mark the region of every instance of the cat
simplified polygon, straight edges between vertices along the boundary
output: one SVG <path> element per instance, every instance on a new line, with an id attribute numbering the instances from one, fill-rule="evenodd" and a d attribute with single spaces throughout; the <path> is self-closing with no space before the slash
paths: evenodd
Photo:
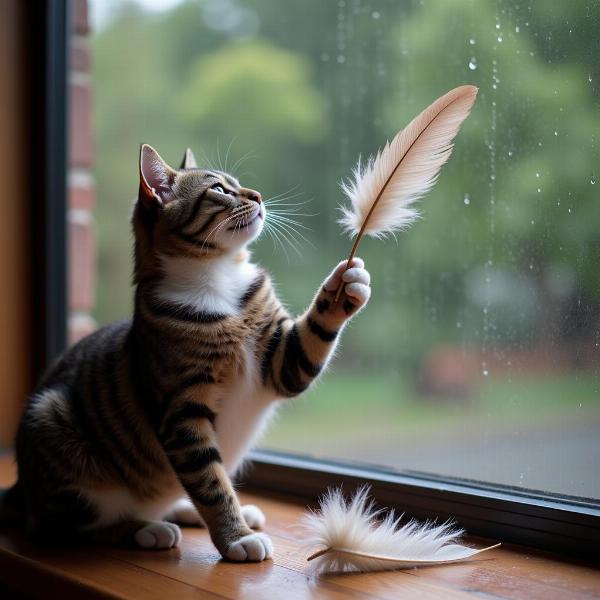
<path id="1" fill-rule="evenodd" d="M 178 524 L 205 525 L 216 548 L 224 558 L 235 561 L 259 561 L 273 557 L 273 542 L 259 530 L 265 523 L 264 513 L 256 506 L 240 506 L 230 479 L 282 400 L 302 393 L 327 365 L 345 323 L 368 303 L 371 279 L 359 258 L 347 270 L 343 260 L 323 283 L 307 311 L 294 320 L 278 300 L 266 271 L 251 262 L 247 246 L 261 234 L 267 210 L 259 192 L 240 186 L 238 180 L 223 171 L 199 168 L 189 148 L 179 169 L 171 168 L 150 145 L 142 145 L 139 164 L 140 186 L 133 212 L 135 301 L 133 318 L 103 327 L 69 348 L 45 374 L 26 408 L 17 436 L 18 483 L 5 493 L 1 505 L 4 518 L 20 519 L 31 534 L 55 542 L 77 538 L 156 549 L 177 547 L 182 537 Z M 333 302 L 338 285 L 346 286 L 338 303 Z"/>

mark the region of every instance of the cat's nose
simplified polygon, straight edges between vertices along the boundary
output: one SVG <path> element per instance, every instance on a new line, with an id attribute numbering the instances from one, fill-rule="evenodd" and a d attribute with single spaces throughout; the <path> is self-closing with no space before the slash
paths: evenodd
<path id="1" fill-rule="evenodd" d="M 248 190 L 246 195 L 249 200 L 254 201 L 260 204 L 262 200 L 262 197 L 260 193 L 256 191 L 252 190 Z"/>

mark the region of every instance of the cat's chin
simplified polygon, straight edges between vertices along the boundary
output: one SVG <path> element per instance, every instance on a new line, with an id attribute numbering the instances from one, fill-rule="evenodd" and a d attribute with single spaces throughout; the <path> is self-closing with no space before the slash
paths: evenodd
<path id="1" fill-rule="evenodd" d="M 235 249 L 248 244 L 258 238 L 261 233 L 264 226 L 265 218 L 265 210 L 262 204 L 257 213 L 245 222 L 232 227 L 221 235 L 219 242 L 224 248 Z"/>

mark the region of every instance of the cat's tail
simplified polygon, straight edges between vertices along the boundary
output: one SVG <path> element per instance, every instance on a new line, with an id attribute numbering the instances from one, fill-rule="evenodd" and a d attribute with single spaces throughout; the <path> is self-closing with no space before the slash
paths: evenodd
<path id="1" fill-rule="evenodd" d="M 13 525 L 20 525 L 25 521 L 24 496 L 21 487 L 18 482 L 10 488 L 0 490 L 0 527 L 5 527 Z"/>

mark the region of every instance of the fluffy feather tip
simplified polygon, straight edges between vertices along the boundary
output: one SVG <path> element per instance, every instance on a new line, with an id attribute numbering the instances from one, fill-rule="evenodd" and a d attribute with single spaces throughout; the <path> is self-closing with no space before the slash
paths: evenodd
<path id="1" fill-rule="evenodd" d="M 478 550 L 466 547 L 456 543 L 463 532 L 449 523 L 438 525 L 411 521 L 400 527 L 400 519 L 392 510 L 381 520 L 382 511 L 376 509 L 368 497 L 369 488 L 365 486 L 357 490 L 350 500 L 346 501 L 340 489 L 329 489 L 321 500 L 319 512 L 306 513 L 302 523 L 309 536 L 305 543 L 308 548 L 321 548 L 307 559 L 312 562 L 312 573 L 318 575 L 333 572 L 362 572 L 388 570 L 453 562 L 469 558 L 489 548 Z"/>
<path id="2" fill-rule="evenodd" d="M 342 182 L 341 188 L 350 201 L 350 206 L 340 206 L 342 215 L 339 221 L 345 230 L 360 238 L 365 234 L 378 237 L 409 227 L 419 215 L 413 204 L 433 187 L 443 164 L 449 159 L 453 145 L 453 140 L 475 101 L 478 89 L 474 86 L 466 85 L 455 88 L 439 98 L 415 118 L 374 156 L 363 163 L 359 160 L 349 180 Z"/>

